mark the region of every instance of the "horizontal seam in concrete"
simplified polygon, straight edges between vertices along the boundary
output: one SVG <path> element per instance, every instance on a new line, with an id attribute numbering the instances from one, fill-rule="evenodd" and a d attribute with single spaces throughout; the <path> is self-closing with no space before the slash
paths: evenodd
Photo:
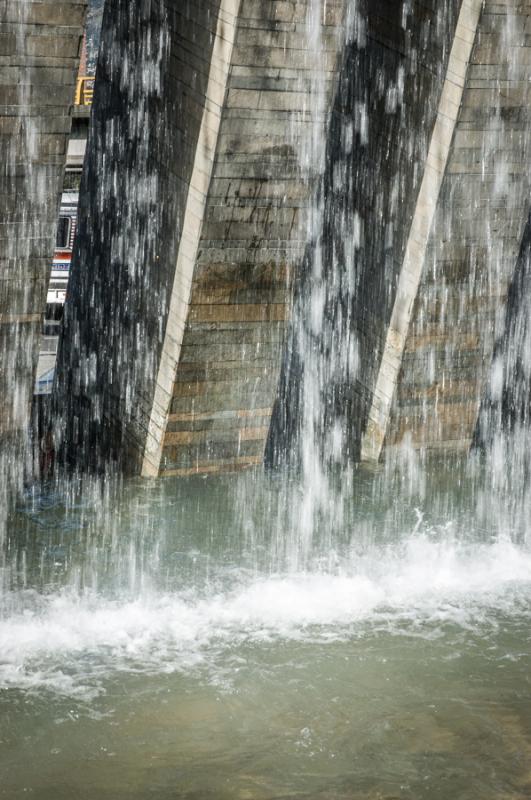
<path id="1" fill-rule="evenodd" d="M 201 209 L 200 220 L 204 217 L 208 191 L 213 169 L 217 140 L 221 123 L 221 110 L 227 85 L 235 39 L 240 0 L 221 0 L 203 112 L 185 212 L 167 323 L 143 458 L 142 473 L 144 477 L 159 476 L 164 439 L 170 410 L 173 388 L 182 345 L 185 324 L 189 306 L 193 273 L 201 234 L 201 225 L 192 225 L 192 217 L 197 218 L 197 209 Z M 216 104 L 215 96 L 222 101 Z M 196 212 L 191 208 L 195 202 Z M 187 235 L 191 226 L 193 233 Z"/>
<path id="2" fill-rule="evenodd" d="M 464 29 L 471 30 L 471 19 L 476 32 L 484 0 L 463 0 L 457 24 L 449 60 L 453 69 L 447 71 L 440 98 L 438 112 L 431 139 L 422 180 L 399 278 L 396 296 L 374 392 L 366 430 L 362 438 L 361 451 L 361 461 L 371 463 L 379 461 L 384 442 L 413 309 L 425 260 L 429 237 L 450 153 L 452 137 L 448 138 L 443 132 L 450 118 L 454 130 L 464 90 L 465 81 L 472 51 L 474 36 L 470 42 L 464 38 Z M 462 86 L 456 84 L 455 80 L 458 64 L 461 68 Z M 449 115 L 449 102 L 456 112 Z M 455 50 L 461 53 L 460 59 L 455 58 Z"/>
<path id="3" fill-rule="evenodd" d="M 42 313 L 31 313 L 29 314 L 0 314 L 0 325 L 18 324 L 25 323 L 40 323 L 42 320 Z"/>

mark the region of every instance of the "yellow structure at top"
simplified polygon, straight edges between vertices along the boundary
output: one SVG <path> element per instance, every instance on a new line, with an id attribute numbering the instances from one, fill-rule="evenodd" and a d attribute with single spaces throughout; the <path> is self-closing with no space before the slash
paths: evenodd
<path id="1" fill-rule="evenodd" d="M 94 84 L 95 80 L 94 76 L 79 76 L 76 84 L 75 101 L 75 105 L 82 106 L 90 106 L 92 103 L 94 91 Z"/>

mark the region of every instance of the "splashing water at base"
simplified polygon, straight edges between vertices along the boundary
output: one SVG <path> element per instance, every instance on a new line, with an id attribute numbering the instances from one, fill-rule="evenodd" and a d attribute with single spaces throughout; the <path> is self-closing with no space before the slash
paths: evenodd
<path id="1" fill-rule="evenodd" d="M 444 626 L 452 623 L 466 630 L 491 622 L 492 615 L 501 612 L 511 614 L 531 609 L 531 554 L 525 554 L 508 542 L 471 549 L 448 543 L 434 543 L 424 536 L 417 536 L 403 548 L 356 559 L 356 564 L 339 566 L 337 574 L 296 574 L 251 577 L 232 571 L 227 590 L 191 588 L 173 594 L 149 592 L 136 599 L 110 599 L 90 593 L 80 596 L 68 590 L 41 598 L 30 592 L 21 599 L 24 609 L 0 623 L 1 664 L 0 675 L 6 686 L 55 689 L 62 693 L 91 697 L 93 679 L 99 688 L 102 669 L 110 671 L 185 672 L 212 659 L 215 673 L 217 657 L 222 658 L 226 649 L 242 643 L 267 644 L 278 640 L 321 643 L 363 637 L 382 629 L 397 634 L 410 626 L 421 636 L 443 635 Z M 70 676 L 63 671 L 68 663 Z"/>
<path id="2" fill-rule="evenodd" d="M 266 480 L 261 472 L 236 478 L 126 485 L 121 502 L 109 498 L 99 506 L 96 493 L 84 490 L 68 500 L 52 494 L 29 498 L 12 522 L 26 557 L 18 556 L 0 621 L 0 681 L 2 685 L 0 739 L 1 796 L 20 797 L 26 790 L 41 798 L 82 797 L 320 798 L 427 797 L 523 797 L 531 785 L 527 765 L 531 747 L 531 697 L 529 693 L 531 584 L 531 554 L 525 543 L 478 524 L 472 477 L 453 468 L 433 470 L 419 495 L 399 491 L 388 475 L 357 475 L 342 530 L 333 530 L 334 552 L 328 552 L 328 530 L 317 531 L 307 571 L 292 571 L 291 542 L 280 543 L 298 485 Z M 242 492 L 255 500 L 243 510 Z M 461 488 L 449 492 L 444 482 Z"/>

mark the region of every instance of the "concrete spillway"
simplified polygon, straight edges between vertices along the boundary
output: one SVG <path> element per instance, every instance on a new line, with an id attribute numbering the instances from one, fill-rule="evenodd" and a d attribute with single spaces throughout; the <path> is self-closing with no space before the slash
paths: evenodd
<path id="1" fill-rule="evenodd" d="M 57 406 L 66 410 L 66 448 L 82 462 L 119 457 L 145 475 L 182 474 L 242 468 L 262 461 L 274 405 L 282 420 L 298 394 L 292 375 L 279 380 L 292 306 L 292 291 L 311 291 L 304 281 L 304 221 L 316 184 L 304 163 L 304 129 L 315 124 L 316 109 L 323 109 L 328 135 L 328 163 L 323 180 L 326 231 L 342 243 L 344 272 L 352 271 L 354 288 L 341 296 L 348 306 L 349 329 L 358 341 L 356 370 L 329 390 L 332 406 L 344 408 L 352 458 L 373 461 L 407 436 L 415 446 L 451 450 L 470 446 L 496 338 L 502 333 L 504 300 L 515 266 L 529 206 L 528 65 L 531 50 L 526 36 L 531 3 L 462 2 L 359 5 L 355 34 L 348 25 L 349 3 L 326 3 L 319 66 L 325 79 L 309 92 L 314 56 L 308 46 L 307 17 L 311 2 L 202 1 L 164 3 L 120 2 L 107 4 L 81 210 L 82 223 L 76 249 L 56 391 Z M 340 219 L 358 219 L 353 268 L 348 255 Z M 272 449 L 287 447 L 283 423 Z M 349 152 L 341 150 L 348 125 L 354 138 Z"/>

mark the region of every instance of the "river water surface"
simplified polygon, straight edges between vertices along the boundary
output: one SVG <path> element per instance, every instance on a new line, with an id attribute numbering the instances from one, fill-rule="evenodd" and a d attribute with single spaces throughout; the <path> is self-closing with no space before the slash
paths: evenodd
<path id="1" fill-rule="evenodd" d="M 489 513 L 474 476 L 463 466 L 435 466 L 420 482 L 389 475 L 358 472 L 340 513 L 324 513 L 301 559 L 297 524 L 301 498 L 297 483 L 258 472 L 240 476 L 147 483 L 134 480 L 102 498 L 97 487 L 52 488 L 27 494 L 10 523 L 18 541 L 5 582 L 0 620 L 0 797 L 103 800 L 191 798 L 221 800 L 428 798 L 432 800 L 528 798 L 531 794 L 531 556 L 523 534 L 505 528 Z"/>

